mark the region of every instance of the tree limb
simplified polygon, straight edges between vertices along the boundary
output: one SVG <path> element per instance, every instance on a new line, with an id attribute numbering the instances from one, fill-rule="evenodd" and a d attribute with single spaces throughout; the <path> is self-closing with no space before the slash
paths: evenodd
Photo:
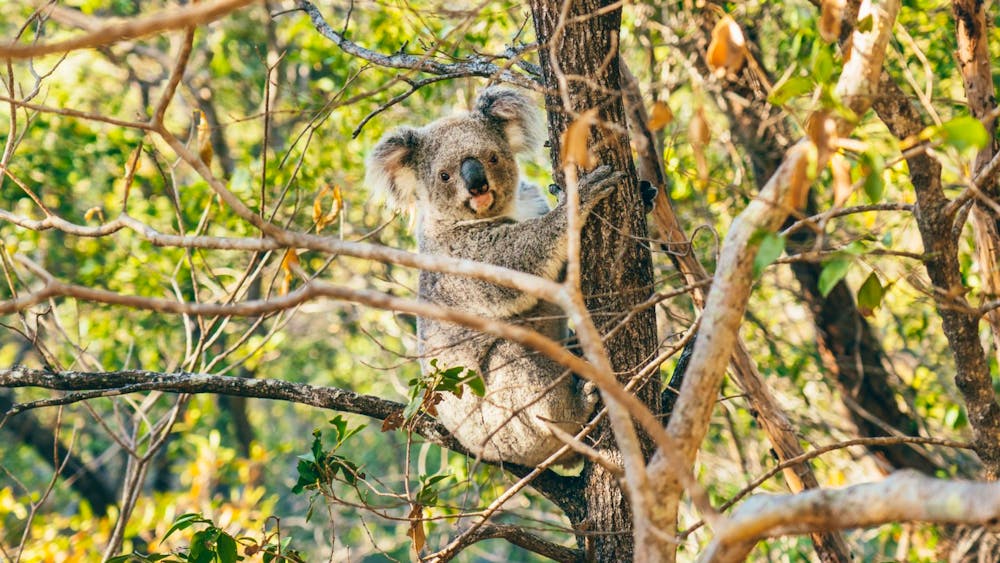
<path id="1" fill-rule="evenodd" d="M 993 526 L 1000 522 L 1000 482 L 949 481 L 930 478 L 914 470 L 902 470 L 881 481 L 842 488 L 813 490 L 793 495 L 754 495 L 737 509 L 702 554 L 699 561 L 718 563 L 743 561 L 758 540 L 774 536 L 801 534 L 816 531 L 868 527 L 893 522 L 919 521 L 923 522 Z"/>

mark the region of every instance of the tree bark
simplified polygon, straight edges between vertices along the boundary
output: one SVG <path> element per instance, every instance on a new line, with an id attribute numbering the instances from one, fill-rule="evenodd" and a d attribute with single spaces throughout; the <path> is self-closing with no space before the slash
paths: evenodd
<path id="1" fill-rule="evenodd" d="M 955 217 L 941 184 L 941 165 L 925 152 L 919 152 L 906 158 L 917 201 L 917 223 L 924 246 L 926 270 L 933 285 L 937 310 L 942 320 L 943 329 L 954 357 L 956 369 L 955 382 L 965 400 L 970 422 L 975 434 L 974 447 L 984 465 L 985 478 L 995 479 L 1000 475 L 1000 407 L 996 399 L 986 355 L 979 338 L 978 330 L 980 315 L 965 298 L 966 288 L 962 280 L 958 254 L 958 234 L 953 224 Z M 892 134 L 900 139 L 919 134 L 923 127 L 920 115 L 893 80 L 883 73 L 878 96 L 872 106 Z"/>
<path id="2" fill-rule="evenodd" d="M 538 41 L 544 84 L 550 93 L 546 96 L 552 160 L 557 171 L 561 162 L 559 140 L 577 113 L 599 107 L 599 125 L 594 129 L 590 144 L 599 161 L 627 174 L 624 184 L 595 211 L 602 219 L 589 221 L 582 238 L 582 292 L 599 328 L 606 334 L 623 316 L 652 292 L 653 280 L 650 251 L 641 243 L 647 232 L 627 135 L 624 131 L 625 115 L 620 86 L 620 72 L 617 54 L 618 36 L 621 20 L 620 8 L 610 9 L 600 15 L 592 15 L 613 5 L 613 1 L 589 0 L 572 2 L 564 19 L 560 17 L 564 2 L 552 0 L 530 1 Z M 581 512 L 567 511 L 575 526 L 598 533 L 584 542 L 590 556 L 597 561 L 629 561 L 634 553 L 630 508 L 617 479 L 597 464 L 587 464 L 581 477 L 585 480 Z M 637 315 L 605 343 L 612 365 L 623 380 L 627 380 L 656 348 L 655 316 L 648 310 Z M 659 381 L 655 378 L 640 387 L 637 394 L 656 413 L 659 407 Z M 610 429 L 605 424 L 594 437 L 601 452 L 616 456 Z M 650 440 L 642 435 L 644 450 L 648 458 L 653 448 Z M 566 88 L 560 91 L 561 79 Z"/>

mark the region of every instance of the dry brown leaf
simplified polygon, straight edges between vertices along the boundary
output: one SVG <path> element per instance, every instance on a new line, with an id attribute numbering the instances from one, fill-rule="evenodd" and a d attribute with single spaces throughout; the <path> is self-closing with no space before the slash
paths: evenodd
<path id="1" fill-rule="evenodd" d="M 595 166 L 596 161 L 589 147 L 590 128 L 596 123 L 598 112 L 597 108 L 592 108 L 580 114 L 578 118 L 571 123 L 562 136 L 561 142 L 562 166 L 564 167 L 570 163 L 587 170 Z"/>
<path id="2" fill-rule="evenodd" d="M 841 207 L 852 193 L 852 186 L 849 161 L 840 153 L 836 153 L 831 157 L 830 164 L 833 181 L 834 207 Z"/>
<path id="3" fill-rule="evenodd" d="M 203 111 L 199 111 L 199 121 L 197 129 L 197 142 L 199 158 L 206 166 L 210 166 L 214 154 L 214 150 L 211 143 L 210 131 L 206 116 Z"/>
<path id="4" fill-rule="evenodd" d="M 672 122 L 674 116 L 669 106 L 664 101 L 658 101 L 653 104 L 651 111 L 651 116 L 647 124 L 650 131 L 657 131 L 665 127 Z"/>
<path id="5" fill-rule="evenodd" d="M 837 139 L 836 124 L 832 117 L 830 112 L 826 110 L 813 112 L 807 121 L 805 126 L 807 134 L 810 139 L 821 151 L 832 150 Z"/>
<path id="6" fill-rule="evenodd" d="M 426 532 L 424 526 L 424 521 L 422 517 L 423 506 L 419 504 L 414 504 L 408 516 L 410 520 L 410 526 L 406 535 L 412 539 L 412 545 L 415 552 L 419 553 L 425 544 L 426 540 Z"/>
<path id="7" fill-rule="evenodd" d="M 811 178 L 810 169 L 815 165 L 817 154 L 816 146 L 806 145 L 808 153 L 794 163 L 794 167 L 789 176 L 789 188 L 786 198 L 786 204 L 794 209 L 799 210 L 805 209 L 811 184 Z"/>
<path id="8" fill-rule="evenodd" d="M 843 0 L 823 0 L 821 8 L 821 17 L 819 21 L 819 32 L 822 39 L 828 43 L 832 43 L 838 40 L 841 29 L 841 23 L 846 2 Z"/>
<path id="9" fill-rule="evenodd" d="M 317 233 L 336 220 L 343 208 L 343 198 L 341 188 L 336 185 L 331 189 L 328 185 L 324 185 L 319 193 L 314 200 L 313 207 L 313 219 L 316 226 L 315 228 Z M 323 199 L 326 194 L 331 194 L 332 200 L 329 212 L 323 213 Z"/>
<path id="10" fill-rule="evenodd" d="M 381 431 L 384 432 L 401 428 L 404 422 L 402 411 L 397 411 L 392 413 L 385 418 L 381 427 Z"/>
<path id="11" fill-rule="evenodd" d="M 730 16 L 723 16 L 716 24 L 712 32 L 712 39 L 708 47 L 706 55 L 708 65 L 715 73 L 721 75 L 737 73 L 743 66 L 746 60 L 746 41 L 742 31 L 738 24 Z"/>

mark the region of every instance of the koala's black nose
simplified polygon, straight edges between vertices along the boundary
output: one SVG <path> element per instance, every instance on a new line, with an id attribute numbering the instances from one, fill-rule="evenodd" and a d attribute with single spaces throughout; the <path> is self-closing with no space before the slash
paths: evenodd
<path id="1" fill-rule="evenodd" d="M 481 195 L 487 192 L 489 188 L 485 169 L 481 162 L 477 159 L 469 157 L 463 160 L 460 169 L 461 176 L 465 183 L 469 192 L 474 196 Z"/>

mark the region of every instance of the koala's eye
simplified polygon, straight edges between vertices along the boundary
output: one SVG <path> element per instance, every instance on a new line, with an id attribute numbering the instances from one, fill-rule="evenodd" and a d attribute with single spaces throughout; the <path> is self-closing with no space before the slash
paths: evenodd
<path id="1" fill-rule="evenodd" d="M 439 175 L 442 181 L 447 182 L 450 180 L 450 174 L 444 171 L 441 171 Z"/>
<path id="2" fill-rule="evenodd" d="M 496 164 L 500 161 L 498 157 L 495 153 L 490 156 L 489 161 L 490 164 Z"/>

